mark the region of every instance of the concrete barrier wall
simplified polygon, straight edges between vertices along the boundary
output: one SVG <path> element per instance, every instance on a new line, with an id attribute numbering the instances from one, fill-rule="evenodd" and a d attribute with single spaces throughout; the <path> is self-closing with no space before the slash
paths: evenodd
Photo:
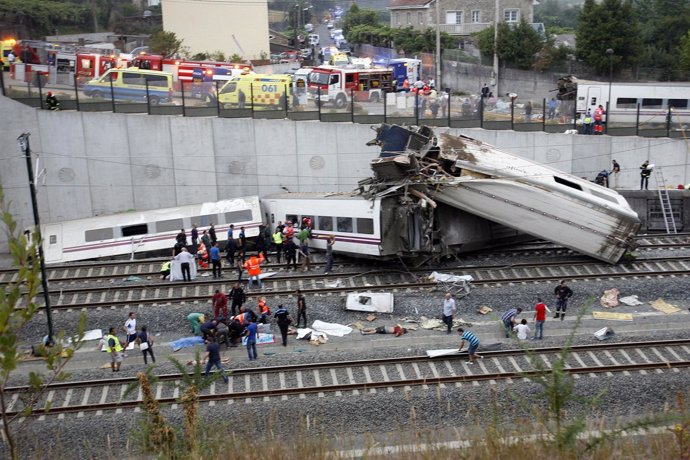
<path id="1" fill-rule="evenodd" d="M 142 210 L 211 201 L 229 197 L 257 194 L 261 196 L 282 191 L 341 191 L 354 189 L 358 181 L 370 175 L 369 161 L 377 155 L 379 148 L 364 145 L 375 135 L 368 125 L 306 121 L 198 118 L 78 112 L 53 112 L 36 110 L 0 96 L 0 118 L 5 136 L 1 149 L 0 179 L 13 212 L 22 226 L 33 223 L 25 163 L 15 139 L 23 132 L 31 132 L 31 150 L 40 157 L 39 168 L 46 169 L 39 186 L 39 204 L 43 223 L 55 222 L 134 209 Z M 600 170 L 610 168 L 612 158 L 617 159 L 623 168 L 619 182 L 619 188 L 639 189 L 639 165 L 646 159 L 662 167 L 669 184 L 689 183 L 688 145 L 682 140 L 627 137 L 587 136 L 443 128 L 453 134 L 463 134 L 477 138 L 520 155 L 590 179 Z"/>

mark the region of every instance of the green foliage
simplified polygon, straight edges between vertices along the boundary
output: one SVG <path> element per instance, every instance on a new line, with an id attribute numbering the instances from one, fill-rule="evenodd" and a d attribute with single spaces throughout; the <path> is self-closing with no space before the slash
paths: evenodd
<path id="1" fill-rule="evenodd" d="M 376 26 L 380 25 L 378 12 L 370 9 L 360 9 L 354 2 L 343 18 L 342 23 L 343 35 L 350 41 L 348 33 L 354 27 L 360 25 L 367 25 Z"/>
<path id="2" fill-rule="evenodd" d="M 159 54 L 165 57 L 172 57 L 179 53 L 183 40 L 177 38 L 176 34 L 174 32 L 160 31 L 150 37 L 149 46 L 152 54 Z"/>
<path id="3" fill-rule="evenodd" d="M 224 62 L 226 61 L 226 57 L 224 53 L 224 52 L 217 50 L 209 54 L 209 58 L 213 61 Z"/>
<path id="4" fill-rule="evenodd" d="M 537 60 L 538 56 L 545 46 L 545 42 L 541 35 L 537 32 L 525 21 L 521 20 L 519 24 L 515 25 L 511 25 L 505 22 L 501 22 L 498 27 L 498 39 L 496 45 L 496 51 L 500 59 L 520 69 L 527 70 L 532 68 Z M 480 52 L 486 56 L 491 56 L 494 52 L 494 28 L 483 30 L 475 35 Z"/>
<path id="5" fill-rule="evenodd" d="M 83 23 L 89 16 L 90 12 L 85 6 L 72 2 L 49 0 L 0 0 L 0 17 L 4 22 L 12 24 L 25 24 L 32 38 L 41 38 L 45 35 L 53 35 L 58 26 L 67 25 L 77 25 Z"/>
<path id="6" fill-rule="evenodd" d="M 236 53 L 231 56 L 230 57 L 230 62 L 233 63 L 240 63 L 244 62 L 244 61 L 243 57 Z"/>
<path id="7" fill-rule="evenodd" d="M 600 75 L 607 75 L 609 71 L 609 58 L 613 65 L 614 72 L 619 69 L 634 67 L 638 62 L 638 57 L 642 49 L 639 28 L 631 3 L 623 0 L 603 0 L 600 4 L 592 0 L 586 0 L 579 18 L 576 36 L 576 56 L 587 64 Z M 615 52 L 610 57 L 605 51 L 610 48 Z"/>
<path id="8" fill-rule="evenodd" d="M 422 31 L 416 30 L 411 27 L 401 28 L 392 28 L 386 25 L 381 25 L 361 24 L 351 28 L 347 35 L 348 42 L 355 44 L 371 44 L 375 46 L 390 47 L 394 45 L 397 49 L 402 50 L 409 55 L 425 52 L 426 53 L 434 53 L 436 48 L 436 38 L 435 31 L 430 28 Z M 445 33 L 441 33 L 441 47 L 444 49 L 452 49 L 457 47 L 457 39 Z"/>
<path id="9" fill-rule="evenodd" d="M 21 361 L 19 336 L 23 329 L 37 313 L 40 307 L 35 300 L 41 288 L 40 265 L 30 261 L 36 259 L 37 251 L 36 243 L 40 238 L 38 232 L 33 232 L 29 246 L 25 237 L 19 234 L 16 223 L 5 205 L 3 191 L 0 186 L 0 214 L 7 231 L 9 252 L 17 272 L 15 280 L 0 290 L 0 411 L 2 415 L 2 432 L 7 444 L 7 450 L 13 460 L 19 458 L 19 451 L 14 439 L 14 433 L 21 430 L 24 422 L 20 423 L 20 416 L 25 416 L 31 413 L 35 405 L 41 400 L 46 388 L 50 383 L 67 379 L 70 375 L 63 371 L 75 351 L 81 345 L 86 323 L 85 315 L 81 315 L 76 334 L 71 340 L 72 346 L 68 346 L 63 332 L 52 339 L 54 345 L 50 347 L 41 347 L 40 351 L 46 362 L 46 369 L 50 372 L 45 376 L 38 372 L 31 372 L 28 377 L 28 389 L 21 394 L 19 400 L 23 406 L 16 406 L 17 414 L 12 416 L 7 410 L 9 402 L 7 390 L 9 380 Z M 50 410 L 47 402 L 43 409 Z"/>
<path id="10" fill-rule="evenodd" d="M 568 5 L 561 0 L 544 0 L 534 6 L 534 21 L 544 23 L 546 29 L 550 34 L 565 33 L 572 33 L 577 26 L 577 17 L 581 8 L 577 5 Z"/>
<path id="11" fill-rule="evenodd" d="M 680 45 L 679 50 L 680 48 L 680 57 L 679 55 L 680 63 L 680 68 L 685 71 L 690 71 L 690 30 L 686 35 L 681 38 Z"/>

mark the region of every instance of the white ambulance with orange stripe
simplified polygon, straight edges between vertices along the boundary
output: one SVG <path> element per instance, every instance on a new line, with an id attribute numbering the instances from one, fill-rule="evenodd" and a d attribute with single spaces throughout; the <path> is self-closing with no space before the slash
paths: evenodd
<path id="1" fill-rule="evenodd" d="M 262 74 L 249 74 L 234 77 L 222 86 L 219 92 L 218 101 L 225 108 L 248 108 L 261 109 L 284 110 L 288 108 L 286 104 L 292 104 L 292 93 L 291 89 L 292 79 L 291 75 L 278 74 L 274 75 Z"/>

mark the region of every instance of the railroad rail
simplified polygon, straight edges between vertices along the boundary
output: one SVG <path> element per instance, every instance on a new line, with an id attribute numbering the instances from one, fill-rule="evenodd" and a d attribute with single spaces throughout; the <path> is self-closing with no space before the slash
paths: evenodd
<path id="1" fill-rule="evenodd" d="M 96 280 L 110 280 L 132 276 L 141 277 L 156 277 L 160 275 L 160 264 L 170 258 L 151 258 L 147 259 L 90 262 L 81 262 L 48 266 L 48 278 L 51 283 L 73 283 L 77 281 Z M 540 256 L 548 254 L 554 255 L 577 254 L 570 249 L 544 242 L 522 244 L 508 248 L 492 250 L 484 250 L 478 253 L 469 253 L 464 256 L 468 259 L 473 258 L 521 256 L 532 254 Z M 677 235 L 641 236 L 637 237 L 637 241 L 640 245 L 640 249 L 671 249 L 685 247 L 690 247 L 690 234 L 675 234 Z M 16 280 L 16 269 L 0 269 L 0 284 L 5 284 Z M 337 269 L 347 269 L 356 266 L 355 262 L 336 261 Z M 325 262 L 319 260 L 321 255 L 312 256 L 312 265 L 318 267 L 325 265 Z M 286 264 L 266 264 L 265 269 L 272 270 L 284 267 Z M 199 269 L 199 273 L 211 273 L 210 269 Z M 231 268 L 224 268 L 225 272 L 234 270 Z M 372 261 L 367 261 L 370 266 Z"/>
<path id="2" fill-rule="evenodd" d="M 616 265 L 576 260 L 551 261 L 540 263 L 525 263 L 491 266 L 469 266 L 442 270 L 448 273 L 470 275 L 474 278 L 472 286 L 495 286 L 507 283 L 544 282 L 565 279 L 634 278 L 684 276 L 690 275 L 690 256 L 641 259 L 630 265 Z M 208 301 L 216 289 L 228 292 L 236 282 L 228 278 L 217 280 L 212 279 L 170 283 L 127 283 L 105 286 L 58 289 L 51 292 L 51 307 L 56 310 L 75 309 L 110 308 L 115 306 L 159 304 L 163 303 Z M 423 279 L 430 270 L 393 271 L 377 269 L 366 273 L 357 272 L 326 274 L 311 273 L 288 276 L 275 276 L 264 280 L 267 289 L 249 291 L 247 296 L 268 295 L 291 295 L 297 289 L 314 294 L 341 293 L 375 290 L 434 289 L 438 284 Z"/>
<path id="3" fill-rule="evenodd" d="M 548 371 L 555 354 L 562 352 L 558 346 L 528 350 L 504 350 L 484 352 L 474 365 L 465 364 L 463 355 L 434 358 L 423 356 L 411 356 L 352 361 L 315 363 L 259 368 L 245 368 L 232 370 L 228 383 L 212 382 L 209 389 L 200 394 L 200 401 L 225 401 L 229 404 L 237 400 L 281 398 L 317 393 L 319 397 L 341 396 L 346 393 L 375 392 L 380 389 L 392 392 L 397 388 L 458 386 L 487 381 L 491 384 L 541 375 L 533 363 L 539 363 Z M 577 377 L 619 373 L 677 372 L 690 366 L 690 339 L 650 342 L 614 343 L 574 346 L 567 358 L 565 371 Z M 48 386 L 46 398 L 34 406 L 30 415 L 39 416 L 75 413 L 81 416 L 88 412 L 138 407 L 142 399 L 141 391 L 126 394 L 126 389 L 135 382 L 135 378 L 117 378 L 103 380 L 54 383 Z M 155 386 L 155 399 L 164 404 L 176 404 L 180 395 L 179 374 L 161 375 Z M 9 400 L 8 415 L 15 416 L 23 411 L 21 394 L 27 387 L 7 388 Z"/>

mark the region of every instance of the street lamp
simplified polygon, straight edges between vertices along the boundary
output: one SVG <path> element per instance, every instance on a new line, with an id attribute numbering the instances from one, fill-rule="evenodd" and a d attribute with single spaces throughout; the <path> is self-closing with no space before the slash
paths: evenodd
<path id="1" fill-rule="evenodd" d="M 24 133 L 17 138 L 20 149 L 25 156 L 28 174 L 31 199 L 38 246 L 38 252 L 40 264 L 42 282 L 42 286 L 48 326 L 48 342 L 52 345 L 54 336 L 50 300 L 43 248 L 43 243 L 41 234 L 37 200 L 36 196 L 35 181 L 31 160 L 31 153 L 29 139 L 30 133 Z"/>
<path id="2" fill-rule="evenodd" d="M 612 67 L 612 57 L 615 51 L 611 48 L 608 48 L 606 51 L 609 61 L 609 86 L 608 97 L 606 107 L 606 119 L 605 132 L 608 133 L 609 117 L 609 113 L 611 106 L 611 96 L 613 68 Z"/>

